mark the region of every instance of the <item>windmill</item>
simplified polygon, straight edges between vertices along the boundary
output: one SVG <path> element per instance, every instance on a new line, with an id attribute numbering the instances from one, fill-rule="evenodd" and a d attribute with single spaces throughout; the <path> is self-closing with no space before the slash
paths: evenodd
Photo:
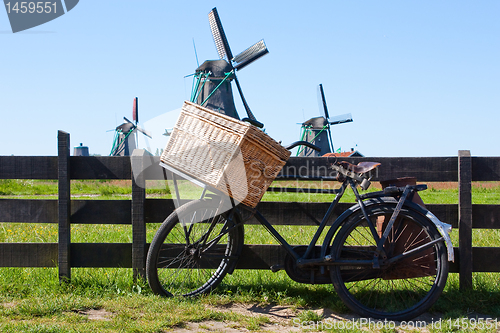
<path id="1" fill-rule="evenodd" d="M 250 122 L 257 126 L 262 127 L 263 125 L 257 121 L 250 109 L 244 97 L 240 84 L 235 73 L 269 52 L 263 40 L 258 42 L 234 57 L 231 51 L 216 8 L 213 8 L 211 12 L 208 14 L 211 30 L 220 60 L 208 60 L 196 69 L 195 76 L 195 81 L 191 101 L 206 107 L 235 118 L 240 119 L 235 107 L 231 85 L 231 81 L 235 80 L 236 86 Z"/>
<path id="2" fill-rule="evenodd" d="M 125 122 L 115 128 L 115 135 L 112 148 L 109 156 L 130 156 L 135 148 L 137 147 L 138 135 L 139 132 L 150 138 L 152 138 L 151 134 L 147 131 L 139 127 L 138 126 L 139 119 L 138 116 L 138 99 L 139 98 L 135 97 L 133 103 L 133 121 L 131 121 L 125 117 L 123 118 Z"/>
<path id="3" fill-rule="evenodd" d="M 297 156 L 323 156 L 324 154 L 332 152 L 333 148 L 333 143 L 331 135 L 331 125 L 335 125 L 354 121 L 353 120 L 351 114 L 344 114 L 330 118 L 322 84 L 319 84 L 318 91 L 318 97 L 320 108 L 323 112 L 324 116 L 315 117 L 308 120 L 301 124 L 301 140 L 309 142 L 321 148 L 321 151 L 316 151 L 304 146 L 299 148 L 297 152 Z"/>

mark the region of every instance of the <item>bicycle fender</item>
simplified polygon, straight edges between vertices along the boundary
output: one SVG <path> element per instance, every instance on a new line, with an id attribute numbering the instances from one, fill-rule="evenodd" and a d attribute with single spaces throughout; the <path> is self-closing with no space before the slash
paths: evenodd
<path id="1" fill-rule="evenodd" d="M 439 220 L 434 214 L 421 206 L 412 202 L 407 202 L 403 205 L 412 210 L 413 210 L 427 218 L 435 225 L 437 230 L 445 240 L 446 247 L 447 249 L 448 261 L 454 262 L 454 252 L 453 247 L 449 233 L 452 228 L 452 226 Z M 321 255 L 325 257 L 330 241 L 336 232 L 351 215 L 361 210 L 360 204 L 355 204 L 341 214 L 335 221 L 328 231 L 321 248 Z M 391 197 L 381 197 L 367 200 L 363 202 L 366 208 L 376 205 L 383 204 L 397 203 L 397 200 Z"/>
<path id="2" fill-rule="evenodd" d="M 408 202 L 404 205 L 418 212 L 428 218 L 434 224 L 441 235 L 445 240 L 446 245 L 447 249 L 448 261 L 454 262 L 454 251 L 451 239 L 449 234 L 452 229 L 452 225 L 441 221 L 431 212 L 423 207 L 419 205 L 412 202 Z"/>

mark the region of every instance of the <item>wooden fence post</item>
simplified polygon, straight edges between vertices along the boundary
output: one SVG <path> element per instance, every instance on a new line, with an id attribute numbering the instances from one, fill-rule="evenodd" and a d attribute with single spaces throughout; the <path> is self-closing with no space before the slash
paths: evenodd
<path id="1" fill-rule="evenodd" d="M 70 134 L 63 131 L 58 131 L 58 225 L 58 255 L 59 281 L 70 280 L 71 276 L 71 265 L 70 261 L 71 257 L 70 252 L 71 239 L 70 226 L 71 207 L 70 186 Z"/>
<path id="2" fill-rule="evenodd" d="M 132 179 L 132 230 L 133 234 L 132 245 L 132 260 L 133 276 L 136 280 L 138 277 L 145 278 L 146 246 L 146 231 L 144 211 L 146 188 L 143 166 L 143 159 L 144 161 L 143 151 L 135 149 L 131 157 Z"/>
<path id="3" fill-rule="evenodd" d="M 472 202 L 471 193 L 472 171 L 472 164 L 470 151 L 466 150 L 460 150 L 458 153 L 458 169 L 459 175 L 458 179 L 459 195 L 459 256 L 460 260 L 459 265 L 459 284 L 461 290 L 469 289 L 473 287 L 472 278 L 472 266 L 473 262 L 472 253 Z"/>

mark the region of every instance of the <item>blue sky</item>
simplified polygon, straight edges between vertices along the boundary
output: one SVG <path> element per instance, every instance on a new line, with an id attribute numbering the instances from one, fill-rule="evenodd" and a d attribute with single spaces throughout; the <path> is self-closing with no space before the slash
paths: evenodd
<path id="1" fill-rule="evenodd" d="M 121 123 L 123 116 L 131 117 L 133 97 L 139 97 L 140 119 L 145 128 L 157 122 L 159 116 L 179 108 L 190 95 L 192 78 L 184 78 L 197 68 L 193 45 L 194 38 L 199 61 L 218 58 L 206 16 L 213 7 L 217 7 L 232 51 L 236 54 L 263 38 L 270 53 L 239 72 L 238 77 L 252 111 L 275 139 L 288 143 L 299 139 L 300 129 L 298 123 L 320 114 L 317 101 L 317 85 L 322 82 L 331 116 L 350 112 L 355 122 L 334 126 L 332 134 L 335 147 L 347 150 L 354 147 L 367 156 L 456 156 L 459 149 L 469 149 L 473 156 L 500 156 L 499 138 L 500 82 L 500 1 L 312 1 L 308 2 L 260 1 L 245 2 L 225 1 L 101 1 L 81 0 L 74 9 L 57 19 L 24 32 L 12 34 L 6 12 L 0 9 L 0 91 L 2 120 L 0 155 L 57 155 L 57 129 L 71 133 L 72 147 L 84 143 L 92 154 L 108 155 L 111 148 L 114 133 L 108 131 Z M 237 109 L 244 115 L 236 93 Z"/>

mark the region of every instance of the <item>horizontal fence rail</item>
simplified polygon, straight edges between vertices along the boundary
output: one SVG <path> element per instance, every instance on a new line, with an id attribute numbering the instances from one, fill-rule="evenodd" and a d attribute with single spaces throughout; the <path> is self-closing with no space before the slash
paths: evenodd
<path id="1" fill-rule="evenodd" d="M 458 182 L 458 157 L 362 157 L 338 159 L 356 164 L 363 161 L 376 161 L 382 164 L 373 180 L 389 179 L 410 176 L 414 177 L 423 182 Z M 130 180 L 132 176 L 130 157 L 91 156 L 87 157 L 79 156 L 70 156 L 71 167 L 70 174 L 70 179 L 126 179 Z M 50 156 L 0 156 L 0 179 L 58 179 L 57 163 L 58 157 Z M 327 177 L 333 174 L 330 166 L 336 159 L 331 157 L 291 157 L 275 180 L 284 180 L 295 177 L 299 178 L 306 175 L 310 177 Z M 500 157 L 471 157 L 472 181 L 500 181 Z M 157 168 L 159 157 L 152 156 L 147 164 L 152 166 L 145 171 L 148 180 L 163 179 L 162 169 Z"/>
<path id="2" fill-rule="evenodd" d="M 53 223 L 59 225 L 59 243 L 0 243 L 0 267 L 59 267 L 60 279 L 71 278 L 71 267 L 116 267 L 133 268 L 135 275 L 144 276 L 145 259 L 149 245 L 146 241 L 146 223 L 161 223 L 174 209 L 174 201 L 169 199 L 146 199 L 144 180 L 164 180 L 163 170 L 158 166 L 159 157 L 149 157 L 140 162 L 145 171 L 135 176 L 131 166 L 131 157 L 95 157 L 69 156 L 69 134 L 59 131 L 59 156 L 0 156 L 0 179 L 38 179 L 59 180 L 59 196 L 57 200 L 39 199 L 0 199 L 0 222 L 23 223 Z M 472 247 L 472 229 L 500 229 L 500 205 L 472 205 L 470 198 L 470 185 L 472 181 L 500 181 L 500 157 L 471 157 L 469 151 L 460 151 L 457 157 L 388 158 L 382 157 L 341 159 L 357 164 L 362 161 L 374 161 L 382 163 L 373 176 L 373 180 L 382 180 L 408 176 L 416 177 L 419 182 L 459 182 L 459 204 L 426 204 L 427 208 L 441 220 L 459 228 L 460 236 L 459 246 L 455 248 L 455 261 L 449 271 L 460 273 L 460 286 L 466 289 L 472 285 L 472 272 L 500 272 L 500 247 Z M 274 225 L 317 225 L 331 203 L 260 202 L 258 210 Z M 70 199 L 69 182 L 73 179 L 132 179 L 132 200 L 92 200 Z M 120 224 L 132 225 L 133 243 L 70 243 L 70 224 Z M 291 157 L 276 180 L 329 178 L 335 176 L 330 166 L 336 159 L 328 157 L 303 158 Z M 238 269 L 265 269 L 284 260 L 285 253 L 279 245 L 256 245 L 246 244 L 242 256 L 246 259 L 239 261 Z M 352 204 L 340 203 L 332 215 L 331 222 Z M 253 218 L 246 224 L 259 224 Z"/>

